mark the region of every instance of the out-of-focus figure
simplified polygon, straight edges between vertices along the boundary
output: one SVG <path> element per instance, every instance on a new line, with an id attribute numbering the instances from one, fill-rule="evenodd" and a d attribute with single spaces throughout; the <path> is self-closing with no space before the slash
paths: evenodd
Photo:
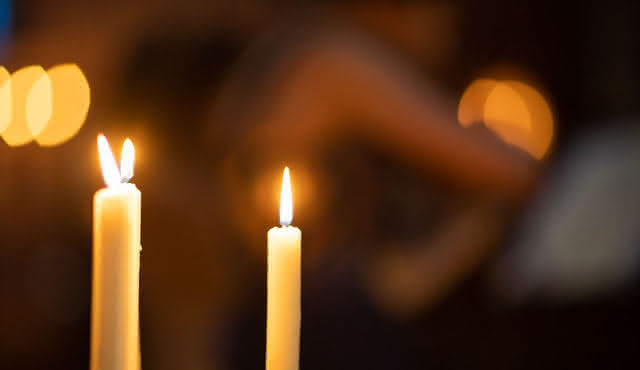
<path id="1" fill-rule="evenodd" d="M 455 39 L 455 6 L 441 2 L 393 4 L 382 0 L 365 5 L 355 2 L 325 6 L 279 26 L 249 48 L 215 96 L 210 122 L 212 148 L 222 136 L 236 143 L 224 163 L 225 191 L 229 196 L 231 229 L 253 252 L 249 256 L 257 266 L 253 269 L 237 271 L 241 281 L 256 281 L 230 331 L 237 345 L 227 350 L 231 368 L 250 369 L 261 365 L 261 358 L 240 355 L 245 351 L 258 352 L 264 345 L 263 321 L 264 293 L 264 231 L 274 217 L 273 185 L 282 165 L 289 165 L 299 182 L 295 189 L 297 221 L 305 230 L 303 281 L 303 318 L 302 368 L 321 369 L 338 367 L 392 369 L 420 368 L 434 360 L 418 338 L 428 335 L 416 323 L 486 260 L 522 196 L 527 192 L 535 173 L 535 160 L 482 126 L 463 127 L 457 123 L 457 103 L 429 77 L 444 69 L 442 63 L 452 51 L 453 44 L 431 41 Z M 387 335 L 372 335 L 379 330 Z"/>
<path id="2" fill-rule="evenodd" d="M 528 210 L 510 251 L 502 258 L 495 283 L 501 295 L 511 301 L 520 302 L 542 297 L 557 302 L 572 302 L 595 297 L 606 296 L 632 284 L 640 273 L 640 232 L 636 224 L 640 218 L 640 163 L 635 159 L 640 158 L 640 134 L 633 123 L 620 121 L 607 124 L 577 139 L 571 152 L 556 164 L 541 189 L 537 205 Z"/>

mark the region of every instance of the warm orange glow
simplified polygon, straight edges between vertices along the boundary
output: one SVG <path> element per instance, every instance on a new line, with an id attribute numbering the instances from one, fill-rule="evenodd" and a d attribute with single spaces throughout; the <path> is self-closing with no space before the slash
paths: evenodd
<path id="1" fill-rule="evenodd" d="M 112 187 L 116 186 L 121 183 L 121 177 L 114 157 L 110 147 L 106 138 L 104 135 L 100 134 L 98 137 L 98 144 L 99 158 L 101 166 L 104 179 L 108 187 Z"/>
<path id="2" fill-rule="evenodd" d="M 460 124 L 466 127 L 476 122 L 482 122 L 504 141 L 525 150 L 535 158 L 540 159 L 546 154 L 551 144 L 553 136 L 553 119 L 550 107 L 546 100 L 537 90 L 522 82 L 508 80 L 504 81 L 489 79 L 477 79 L 465 91 L 460 101 L 458 109 L 458 117 Z"/>
<path id="3" fill-rule="evenodd" d="M 25 114 L 27 127 L 29 130 L 32 136 L 34 136 L 41 132 L 47 125 L 52 115 L 52 92 L 51 81 L 47 73 L 43 73 L 33 84 L 28 92 L 25 107 L 26 111 Z"/>
<path id="4" fill-rule="evenodd" d="M 2 134 L 2 136 L 9 146 L 20 146 L 28 143 L 32 141 L 33 137 L 27 125 L 26 109 L 26 105 L 31 89 L 38 80 L 47 74 L 41 66 L 29 66 L 20 69 L 14 72 L 11 77 L 11 89 L 13 104 L 13 114 L 12 119 L 8 127 Z"/>
<path id="5" fill-rule="evenodd" d="M 134 172 L 135 150 L 131 140 L 127 138 L 123 144 L 121 156 L 121 164 L 120 169 L 122 182 L 128 182 L 133 176 Z"/>
<path id="6" fill-rule="evenodd" d="M 292 223 L 293 213 L 293 208 L 292 193 L 290 177 L 289 172 L 289 168 L 285 167 L 283 175 L 280 203 L 280 221 L 281 225 L 286 226 L 290 225 Z"/>
<path id="7" fill-rule="evenodd" d="M 515 81 L 506 81 L 513 89 L 517 91 L 526 103 L 531 119 L 532 128 L 525 149 L 536 158 L 541 159 L 548 151 L 552 143 L 554 132 L 554 128 L 553 115 L 550 107 L 547 101 L 542 94 L 532 87 L 521 82 Z"/>
<path id="8" fill-rule="evenodd" d="M 528 148 L 528 144 L 531 134 L 531 117 L 526 102 L 515 89 L 506 83 L 498 82 L 491 91 L 484 104 L 483 119 L 485 125 L 497 134 L 506 142 L 524 149 Z"/>
<path id="9" fill-rule="evenodd" d="M 53 146 L 61 144 L 72 138 L 78 132 L 85 122 L 90 104 L 90 90 L 89 85 L 81 69 L 76 64 L 64 64 L 50 68 L 47 73 L 51 81 L 52 97 L 52 113 L 50 119 L 44 126 L 39 129 L 32 131 L 38 144 L 45 146 Z"/>
<path id="10" fill-rule="evenodd" d="M 8 127 L 12 119 L 13 111 L 12 101 L 11 82 L 11 77 L 9 72 L 5 68 L 0 66 L 0 134 L 5 131 Z"/>
<path id="11" fill-rule="evenodd" d="M 458 120 L 462 126 L 466 127 L 478 122 L 482 122 L 483 120 L 484 105 L 491 91 L 495 86 L 497 82 L 492 79 L 477 79 L 466 89 L 461 98 L 458 109 Z"/>

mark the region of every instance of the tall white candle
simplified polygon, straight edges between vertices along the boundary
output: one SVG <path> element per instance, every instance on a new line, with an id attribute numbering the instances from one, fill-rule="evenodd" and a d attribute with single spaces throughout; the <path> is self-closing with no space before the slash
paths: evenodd
<path id="1" fill-rule="evenodd" d="M 280 219 L 281 227 L 275 227 L 269 230 L 268 235 L 267 318 L 266 359 L 266 370 L 297 370 L 299 366 L 299 354 L 301 310 L 301 232 L 298 228 L 291 226 L 293 212 L 291 187 L 289 173 L 289 168 L 284 169 L 280 206 Z"/>
<path id="2" fill-rule="evenodd" d="M 128 138 L 123 147 L 121 170 L 119 171 L 106 139 L 101 134 L 98 138 L 99 155 L 103 173 L 107 187 L 98 191 L 94 199 L 93 250 L 92 313 L 90 366 L 91 370 L 140 370 L 139 345 L 139 293 L 141 194 L 134 184 L 129 184 L 128 180 L 133 176 L 134 148 Z"/>

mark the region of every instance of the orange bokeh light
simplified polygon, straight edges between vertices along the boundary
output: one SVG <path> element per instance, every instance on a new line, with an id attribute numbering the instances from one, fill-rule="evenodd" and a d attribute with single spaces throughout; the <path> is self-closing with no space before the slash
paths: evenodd
<path id="1" fill-rule="evenodd" d="M 531 118 L 532 128 L 528 138 L 526 150 L 530 152 L 534 157 L 540 159 L 544 157 L 552 143 L 554 132 L 554 126 L 553 115 L 549 104 L 542 94 L 532 87 L 524 83 L 516 81 L 506 81 L 510 86 L 517 91 L 526 103 Z"/>
<path id="2" fill-rule="evenodd" d="M 505 142 L 518 147 L 524 150 L 537 159 L 543 158 L 551 145 L 554 129 L 553 118 L 550 107 L 545 98 L 534 88 L 522 82 L 510 80 L 483 79 L 474 80 L 465 91 L 461 98 L 458 109 L 458 119 L 461 125 L 467 127 L 476 122 L 482 122 Z"/>
<path id="3" fill-rule="evenodd" d="M 48 78 L 45 70 L 39 66 L 29 66 L 20 69 L 14 72 L 11 77 L 11 88 L 13 112 L 11 121 L 6 130 L 2 133 L 2 137 L 9 146 L 20 146 L 28 143 L 33 140 L 33 136 L 27 124 L 27 102 L 33 86 L 40 80 Z M 46 108 L 48 105 L 45 103 L 42 105 Z"/>
<path id="4" fill-rule="evenodd" d="M 458 108 L 458 119 L 461 125 L 467 127 L 477 122 L 483 122 L 483 112 L 485 103 L 491 91 L 496 84 L 496 81 L 492 79 L 477 79 L 471 83 L 462 96 Z"/>
<path id="5" fill-rule="evenodd" d="M 11 77 L 9 72 L 5 68 L 0 66 L 0 134 L 6 130 L 11 122 L 13 114 L 13 108 L 11 86 Z"/>
<path id="6" fill-rule="evenodd" d="M 484 124 L 503 139 L 507 143 L 526 149 L 532 132 L 532 120 L 528 108 L 527 103 L 520 94 L 507 83 L 497 82 L 491 90 L 487 98 L 483 107 L 483 120 Z"/>
<path id="7" fill-rule="evenodd" d="M 85 122 L 90 103 L 90 90 L 89 85 L 81 69 L 76 64 L 63 64 L 52 67 L 46 71 L 51 81 L 52 111 L 50 118 L 45 124 L 35 128 L 32 132 L 37 143 L 42 146 L 53 146 L 61 144 L 69 140 L 78 132 Z"/>

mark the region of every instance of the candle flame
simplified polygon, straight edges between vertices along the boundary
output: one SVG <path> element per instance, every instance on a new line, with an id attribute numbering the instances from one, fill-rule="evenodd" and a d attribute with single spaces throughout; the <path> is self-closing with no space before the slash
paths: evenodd
<path id="1" fill-rule="evenodd" d="M 121 164 L 120 168 L 121 174 L 121 182 L 126 183 L 133 177 L 134 171 L 135 150 L 133 144 L 130 139 L 127 138 L 123 144 L 121 156 Z"/>
<path id="2" fill-rule="evenodd" d="M 282 183 L 280 203 L 280 224 L 283 226 L 287 226 L 291 224 L 293 216 L 293 204 L 292 197 L 291 184 L 289 172 L 289 168 L 285 167 L 283 175 L 283 179 Z"/>
<path id="3" fill-rule="evenodd" d="M 106 138 L 104 135 L 100 134 L 98 137 L 98 145 L 99 157 L 101 165 L 103 176 L 106 183 L 108 187 L 112 187 L 117 185 L 117 184 L 121 183 L 121 177 L 114 157 L 110 147 Z"/>

